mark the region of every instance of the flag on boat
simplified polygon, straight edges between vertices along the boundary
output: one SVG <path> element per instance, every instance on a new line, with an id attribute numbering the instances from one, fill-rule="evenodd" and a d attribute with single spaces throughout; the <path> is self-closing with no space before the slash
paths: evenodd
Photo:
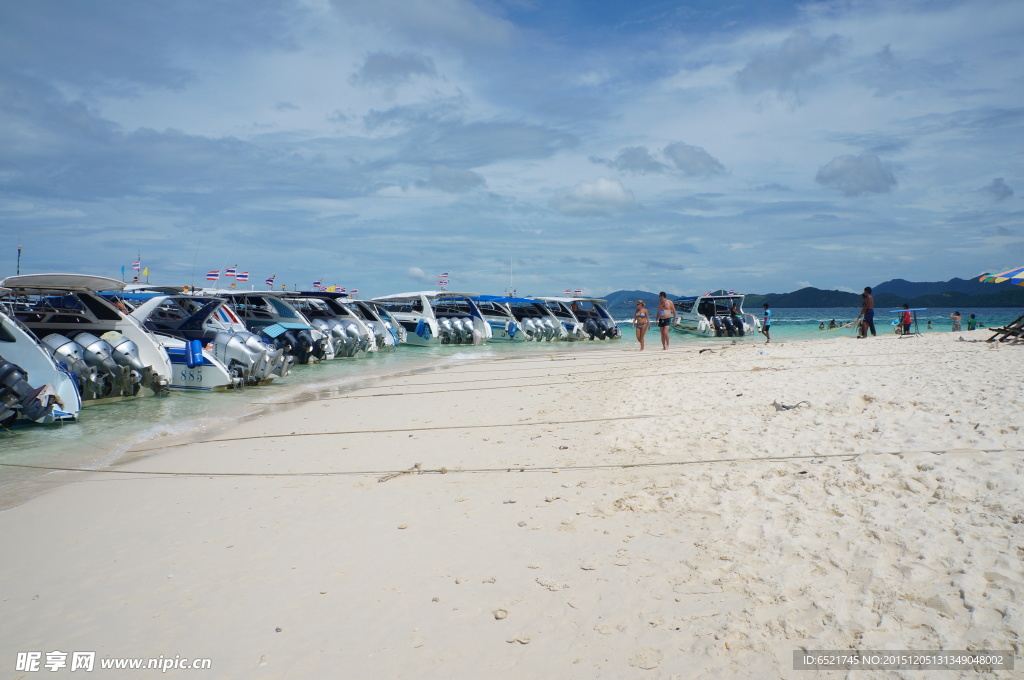
<path id="1" fill-rule="evenodd" d="M 224 270 L 224 275 L 227 277 L 236 277 L 237 264 Z"/>
<path id="2" fill-rule="evenodd" d="M 319 290 L 322 285 L 322 278 L 321 280 L 317 280 L 313 282 L 313 287 L 315 290 Z"/>
<path id="3" fill-rule="evenodd" d="M 449 284 L 447 280 L 439 280 L 435 282 L 437 283 L 437 284 L 443 287 L 445 287 Z"/>
<path id="4" fill-rule="evenodd" d="M 354 297 L 356 296 L 358 292 L 358 288 L 353 288 L 352 290 L 348 292 L 349 297 Z M 342 292 L 345 292 L 343 288 Z"/>
<path id="5" fill-rule="evenodd" d="M 727 294 L 731 296 L 737 295 L 735 294 L 737 293 L 733 290 L 729 290 Z"/>
<path id="6" fill-rule="evenodd" d="M 574 295 L 579 296 L 580 296 L 583 294 L 583 290 L 581 289 L 575 289 L 574 294 Z"/>
<path id="7" fill-rule="evenodd" d="M 449 277 L 449 273 L 447 270 L 439 275 L 439 278 L 444 279 L 450 278 Z"/>
<path id="8" fill-rule="evenodd" d="M 149 268 L 148 266 L 142 271 L 142 275 L 148 277 L 149 275 Z"/>
<path id="9" fill-rule="evenodd" d="M 712 295 L 713 291 L 707 291 L 709 292 L 705 293 L 705 296 L 709 296 Z"/>
<path id="10" fill-rule="evenodd" d="M 136 271 L 139 271 L 141 267 L 141 260 L 136 260 L 132 265 L 132 269 Z"/>
<path id="11" fill-rule="evenodd" d="M 276 277 L 276 274 L 270 276 L 265 279 L 265 284 L 272 287 L 274 285 L 274 281 Z"/>
<path id="12" fill-rule="evenodd" d="M 235 276 L 237 282 L 248 282 L 249 278 L 249 272 L 238 272 Z"/>
<path id="13" fill-rule="evenodd" d="M 572 294 L 572 290 L 571 289 L 567 289 L 564 291 L 564 295 L 568 296 Z"/>
<path id="14" fill-rule="evenodd" d="M 342 293 L 346 293 L 347 291 L 346 287 L 337 287 L 336 285 L 336 288 L 337 292 Z"/>
<path id="15" fill-rule="evenodd" d="M 208 272 L 206 276 L 206 280 L 211 281 L 215 281 L 219 280 L 220 272 L 219 270 L 213 270 Z"/>

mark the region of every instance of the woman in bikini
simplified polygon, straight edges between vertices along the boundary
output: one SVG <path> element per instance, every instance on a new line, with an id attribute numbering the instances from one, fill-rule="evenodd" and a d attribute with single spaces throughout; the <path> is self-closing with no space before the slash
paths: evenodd
<path id="1" fill-rule="evenodd" d="M 650 326 L 650 322 L 649 313 L 643 300 L 637 300 L 637 305 L 633 319 L 637 339 L 640 344 L 640 351 L 644 351 L 645 341 L 645 336 Z"/>

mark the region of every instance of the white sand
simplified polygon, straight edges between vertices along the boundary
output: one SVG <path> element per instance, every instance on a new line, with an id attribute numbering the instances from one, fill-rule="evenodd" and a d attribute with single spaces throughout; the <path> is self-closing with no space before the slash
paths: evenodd
<path id="1" fill-rule="evenodd" d="M 791 670 L 796 649 L 1021 649 L 1024 577 L 1024 417 L 1024 348 L 956 341 L 957 335 L 722 346 L 639 351 L 629 342 L 590 352 L 467 363 L 443 372 L 395 378 L 340 398 L 275 409 L 206 438 L 297 435 L 191 444 L 143 454 L 116 469 L 133 474 L 97 473 L 0 514 L 0 671 L 11 674 L 17 651 L 96 651 L 99 657 L 210 657 L 211 671 L 169 671 L 168 676 L 231 678 L 835 678 L 847 673 Z M 928 677 L 928 673 L 856 672 L 850 678 Z M 987 674 L 970 671 L 940 677 L 1020 677 L 1021 671 Z M 125 671 L 95 671 L 85 677 L 150 677 Z M 429 474 L 387 475 L 418 465 Z M 193 473 L 198 476 L 143 474 L 139 471 Z"/>

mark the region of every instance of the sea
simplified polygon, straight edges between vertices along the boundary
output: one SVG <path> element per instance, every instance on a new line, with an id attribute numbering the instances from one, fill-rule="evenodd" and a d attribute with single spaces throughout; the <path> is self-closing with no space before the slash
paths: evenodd
<path id="1" fill-rule="evenodd" d="M 212 393 L 174 393 L 162 398 L 143 398 L 85 406 L 77 423 L 26 426 L 0 432 L 0 510 L 11 508 L 54 487 L 81 479 L 81 470 L 101 469 L 127 457 L 131 450 L 152 439 L 169 440 L 223 427 L 266 405 L 335 396 L 397 374 L 437 371 L 456 363 L 485 362 L 521 356 L 598 352 L 638 343 L 627 322 L 621 340 L 610 342 L 493 343 L 477 346 L 453 345 L 427 348 L 403 346 L 394 351 L 371 353 L 360 357 L 294 367 L 290 375 L 267 386 Z M 841 326 L 854 320 L 857 308 L 775 308 L 771 330 L 773 343 L 855 336 L 854 328 L 844 326 L 832 331 L 818 329 L 834 320 Z M 916 312 L 920 333 L 951 333 L 951 315 L 958 310 L 963 317 L 961 336 L 967 334 L 967 319 L 973 312 L 978 320 L 977 338 L 987 338 L 987 328 L 1011 322 L 1024 312 L 1018 308 L 988 308 L 976 310 L 932 309 Z M 891 334 L 897 313 L 879 308 L 875 321 L 877 334 Z M 673 346 L 721 343 L 722 339 L 671 333 Z M 655 351 L 660 344 L 656 327 L 647 335 L 647 348 Z M 735 339 L 753 346 L 763 342 L 763 336 L 757 334 Z"/>

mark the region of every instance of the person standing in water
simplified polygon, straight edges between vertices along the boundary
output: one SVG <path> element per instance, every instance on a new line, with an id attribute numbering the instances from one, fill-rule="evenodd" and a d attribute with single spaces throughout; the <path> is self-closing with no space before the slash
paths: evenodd
<path id="1" fill-rule="evenodd" d="M 637 339 L 640 345 L 640 351 L 643 351 L 645 347 L 645 336 L 650 326 L 649 313 L 643 300 L 637 300 L 637 306 L 634 314 L 633 321 Z"/>
<path id="2" fill-rule="evenodd" d="M 874 324 L 874 300 L 871 287 L 865 287 L 862 296 L 863 302 L 859 317 L 863 317 L 863 331 L 862 336 L 866 338 L 868 330 L 874 338 L 876 331 Z"/>
<path id="3" fill-rule="evenodd" d="M 770 343 L 770 328 L 772 316 L 768 303 L 763 303 L 764 315 L 761 332 L 766 338 L 766 344 Z"/>
<path id="4" fill-rule="evenodd" d="M 675 320 L 677 316 L 676 310 L 674 304 L 668 300 L 666 293 L 663 291 L 659 293 L 659 299 L 657 315 L 659 329 L 660 329 L 663 350 L 667 350 L 669 346 L 669 324 Z"/>

